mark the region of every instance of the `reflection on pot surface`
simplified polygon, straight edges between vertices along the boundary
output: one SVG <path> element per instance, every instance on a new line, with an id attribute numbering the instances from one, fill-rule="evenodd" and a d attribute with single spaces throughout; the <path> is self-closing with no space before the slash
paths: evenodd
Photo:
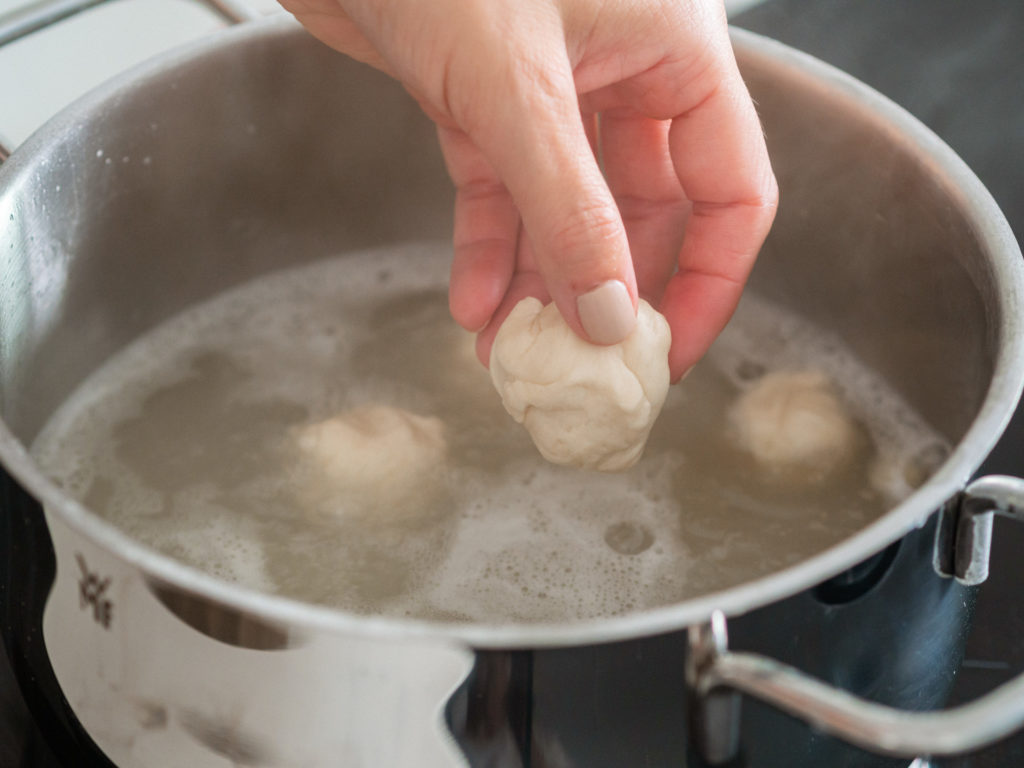
<path id="1" fill-rule="evenodd" d="M 863 527 L 912 491 L 946 450 L 944 442 L 836 338 L 752 293 L 709 358 L 671 392 L 642 461 L 627 473 L 607 474 L 550 466 L 506 413 L 473 351 L 473 339 L 450 320 L 445 294 L 448 245 L 417 243 L 349 255 L 261 278 L 186 311 L 135 342 L 92 375 L 55 415 L 34 445 L 40 463 L 68 492 L 139 540 L 200 569 L 245 586 L 354 611 L 455 621 L 559 621 L 607 616 L 678 602 L 771 573 L 815 554 Z M 755 441 L 791 429 L 805 437 L 806 451 L 776 455 Z M 786 379 L 780 371 L 813 371 Z"/>

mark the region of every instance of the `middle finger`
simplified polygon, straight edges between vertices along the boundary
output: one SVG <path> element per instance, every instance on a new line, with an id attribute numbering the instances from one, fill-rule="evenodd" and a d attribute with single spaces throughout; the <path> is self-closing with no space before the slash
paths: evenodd
<path id="1" fill-rule="evenodd" d="M 668 133 L 671 123 L 645 117 L 637 113 L 609 112 L 602 115 L 600 127 L 601 153 L 607 182 L 619 208 L 626 230 L 640 294 L 657 306 L 663 290 L 676 265 L 684 234 L 690 206 L 675 172 L 669 151 Z"/>

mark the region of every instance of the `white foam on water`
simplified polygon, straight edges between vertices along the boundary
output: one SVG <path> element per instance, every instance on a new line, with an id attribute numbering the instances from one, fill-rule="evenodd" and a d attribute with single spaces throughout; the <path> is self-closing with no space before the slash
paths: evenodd
<path id="1" fill-rule="evenodd" d="M 875 458 L 868 480 L 892 505 L 906 497 L 923 478 L 920 473 L 934 470 L 950 451 L 947 443 L 914 410 L 911 406 L 876 373 L 862 363 L 837 336 L 809 324 L 798 315 L 747 292 L 735 321 L 728 326 L 710 357 L 728 375 L 739 390 L 749 388 L 757 377 L 741 375 L 754 369 L 771 370 L 813 368 L 827 372 L 842 397 L 845 406 L 868 431 L 874 444 Z"/>
<path id="2" fill-rule="evenodd" d="M 171 319 L 119 353 L 87 379 L 52 418 L 33 447 L 39 463 L 74 496 L 148 545 L 231 582 L 354 611 L 461 621 L 558 621 L 612 615 L 683 600 L 769 573 L 830 546 L 867 523 L 912 489 L 914 473 L 903 468 L 932 461 L 946 448 L 932 430 L 835 338 L 749 293 L 739 313 L 707 358 L 670 396 L 644 459 L 626 473 L 606 475 L 552 466 L 539 457 L 526 433 L 504 412 L 468 337 L 448 317 L 445 289 L 449 262 L 448 244 L 415 243 L 387 250 L 354 254 L 257 279 Z M 724 433 L 725 413 L 732 400 L 765 370 L 809 368 L 826 370 L 874 444 L 874 455 L 839 488 L 780 488 L 753 475 Z M 295 429 L 372 402 L 443 420 L 449 457 L 409 509 L 333 507 L 329 515 L 304 505 L 309 474 L 296 470 Z"/>

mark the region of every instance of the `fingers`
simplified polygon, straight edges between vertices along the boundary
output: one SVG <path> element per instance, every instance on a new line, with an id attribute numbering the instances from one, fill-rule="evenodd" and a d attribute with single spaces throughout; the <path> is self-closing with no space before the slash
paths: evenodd
<path id="1" fill-rule="evenodd" d="M 487 326 L 478 334 L 476 344 L 476 351 L 478 358 L 485 367 L 489 367 L 490 352 L 496 335 L 505 319 L 520 300 L 530 296 L 537 298 L 546 305 L 552 300 L 544 282 L 539 273 L 529 270 L 524 270 L 516 273 L 510 282 L 507 293 L 495 312 Z"/>
<path id="2" fill-rule="evenodd" d="M 449 304 L 453 319 L 468 330 L 476 332 L 484 329 L 505 295 L 515 267 L 519 227 L 519 215 L 510 195 L 487 161 L 466 135 L 456 128 L 443 126 L 439 128 L 440 142 L 448 170 L 456 188 L 453 244 L 454 248 L 449 291 Z"/>
<path id="3" fill-rule="evenodd" d="M 778 194 L 759 121 L 733 57 L 724 22 L 704 29 L 703 48 L 691 56 L 666 60 L 650 70 L 587 95 L 586 107 L 617 111 L 632 109 L 635 113 L 671 121 L 666 144 L 678 186 L 691 204 L 674 276 L 668 281 L 659 309 L 668 320 L 673 334 L 669 355 L 671 378 L 676 381 L 703 355 L 733 313 L 756 257 L 774 217 Z M 646 256 L 635 249 L 639 275 L 644 272 L 639 265 Z M 665 264 L 663 252 L 657 259 L 658 268 Z"/>
<path id="4" fill-rule="evenodd" d="M 390 74 L 392 70 L 375 47 L 363 34 L 344 11 L 336 0 L 281 0 L 282 7 L 289 12 L 312 34 L 323 43 L 360 61 Z"/>
<path id="5" fill-rule="evenodd" d="M 584 338 L 601 345 L 619 342 L 631 332 L 636 322 L 636 285 L 626 235 L 618 209 L 596 162 L 578 106 L 573 79 L 563 43 L 539 48 L 546 60 L 530 62 L 528 45 L 524 59 L 487 81 L 502 84 L 485 103 L 474 109 L 472 117 L 454 114 L 505 183 L 521 215 L 538 268 L 551 295 L 567 323 Z"/>
<path id="6" fill-rule="evenodd" d="M 655 306 L 659 305 L 666 284 L 675 269 L 689 210 L 689 204 L 682 190 L 669 154 L 668 140 L 669 122 L 650 119 L 631 113 L 612 112 L 602 116 L 600 133 L 605 174 L 623 219 L 633 260 L 639 294 Z"/>
<path id="7" fill-rule="evenodd" d="M 668 55 L 630 77 L 599 82 L 583 98 L 584 108 L 618 114 L 625 111 L 671 122 L 666 144 L 678 185 L 692 205 L 674 276 L 669 280 L 659 307 L 671 326 L 670 371 L 675 381 L 704 354 L 733 312 L 753 263 L 773 220 L 778 193 L 758 119 L 733 57 L 724 14 L 709 13 L 677 19 L 680 23 L 667 34 L 687 37 L 691 44 L 667 46 Z M 650 252 L 646 252 L 634 216 L 627 216 L 624 209 L 642 291 L 653 292 L 649 286 L 666 276 L 664 252 L 657 249 L 657 236 L 651 223 Z M 628 185 L 612 184 L 621 203 L 634 198 L 622 192 Z M 650 192 L 639 200 L 648 206 L 663 193 Z M 654 254 L 653 274 L 648 278 L 647 253 Z M 664 177 L 659 175 L 659 188 L 668 191 Z M 699 9 L 699 3 L 685 8 Z M 608 162 L 609 173 L 616 167 Z"/>
<path id="8" fill-rule="evenodd" d="M 756 114 L 733 60 L 721 2 L 601 4 L 533 1 L 512 7 L 503 2 L 404 2 L 403 13 L 384 14 L 391 5 L 333 0 L 284 0 L 284 4 L 317 36 L 334 47 L 399 76 L 439 125 L 445 158 L 456 187 L 455 240 L 449 303 L 456 321 L 473 331 L 485 327 L 480 347 L 485 352 L 496 320 L 522 295 L 548 291 L 568 324 L 583 338 L 602 345 L 623 340 L 635 326 L 638 291 L 656 301 L 672 327 L 670 370 L 676 379 L 700 357 L 730 317 L 773 217 L 777 192 Z M 608 110 L 599 138 L 607 172 L 607 183 L 593 154 L 593 127 L 581 118 L 581 97 L 585 113 Z M 543 283 L 524 266 L 523 254 L 530 254 Z"/>
<path id="9" fill-rule="evenodd" d="M 454 318 L 467 329 L 477 332 L 476 353 L 484 366 L 488 367 L 491 346 L 501 324 L 519 301 L 528 296 L 536 297 L 546 304 L 552 299 L 538 270 L 535 257 L 528 240 L 523 236 L 518 212 L 507 190 L 494 173 L 487 161 L 464 133 L 451 127 L 440 127 L 439 134 L 449 172 L 456 185 L 454 251 L 449 292 L 450 309 Z"/>
<path id="10" fill-rule="evenodd" d="M 676 274 L 668 284 L 661 307 L 674 333 L 669 355 L 671 376 L 676 380 L 702 356 L 733 313 L 759 250 L 769 230 L 775 214 L 778 192 L 757 114 L 734 65 L 693 109 L 674 118 L 669 134 L 670 153 L 678 178 L 692 206 Z"/>

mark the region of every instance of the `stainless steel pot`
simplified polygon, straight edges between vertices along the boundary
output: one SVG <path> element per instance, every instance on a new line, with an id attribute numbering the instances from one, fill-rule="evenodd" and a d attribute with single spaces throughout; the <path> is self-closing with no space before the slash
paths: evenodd
<path id="1" fill-rule="evenodd" d="M 435 768 L 529 764 L 531 747 L 556 736 L 529 732 L 515 708 L 559 707 L 528 686 L 539 665 L 570 672 L 577 661 L 621 646 L 661 650 L 680 711 L 689 710 L 690 732 L 678 721 L 679 736 L 712 762 L 732 760 L 737 750 L 736 690 L 764 699 L 858 745 L 892 755 L 942 754 L 974 748 L 1024 723 L 1024 682 L 1015 681 L 967 710 L 907 716 L 856 700 L 758 655 L 727 650 L 724 627 L 775 626 L 804 663 L 823 626 L 860 626 L 899 607 L 910 629 L 874 656 L 944 631 L 942 673 L 932 664 L 875 670 L 872 680 L 920 679 L 913 696 L 849 679 L 844 686 L 886 702 L 920 708 L 938 706 L 952 675 L 970 605 L 970 583 L 982 580 L 992 511 L 1020 516 L 1024 491 L 1014 478 L 986 478 L 965 486 L 1006 425 L 1024 382 L 1023 271 L 1013 235 L 984 187 L 946 146 L 905 112 L 859 83 L 804 55 L 748 33 L 733 33 L 738 58 L 762 117 L 783 194 L 779 218 L 751 281 L 761 294 L 794 307 L 842 337 L 956 447 L 948 459 L 912 496 L 854 536 L 783 571 L 681 604 L 598 621 L 541 625 L 453 625 L 357 616 L 249 591 L 202 575 L 132 541 L 68 497 L 40 473 L 25 449 L 49 415 L 92 368 L 144 331 L 194 302 L 273 269 L 368 246 L 448 235 L 452 196 L 430 125 L 397 84 L 320 46 L 286 20 L 244 26 L 144 65 L 77 102 L 37 133 L 0 168 L 0 436 L 6 545 L 5 637 L 36 713 L 68 734 L 64 748 L 70 756 L 95 745 L 119 766 L 327 765 Z M 565 702 L 583 685 L 568 677 L 560 694 Z"/>

